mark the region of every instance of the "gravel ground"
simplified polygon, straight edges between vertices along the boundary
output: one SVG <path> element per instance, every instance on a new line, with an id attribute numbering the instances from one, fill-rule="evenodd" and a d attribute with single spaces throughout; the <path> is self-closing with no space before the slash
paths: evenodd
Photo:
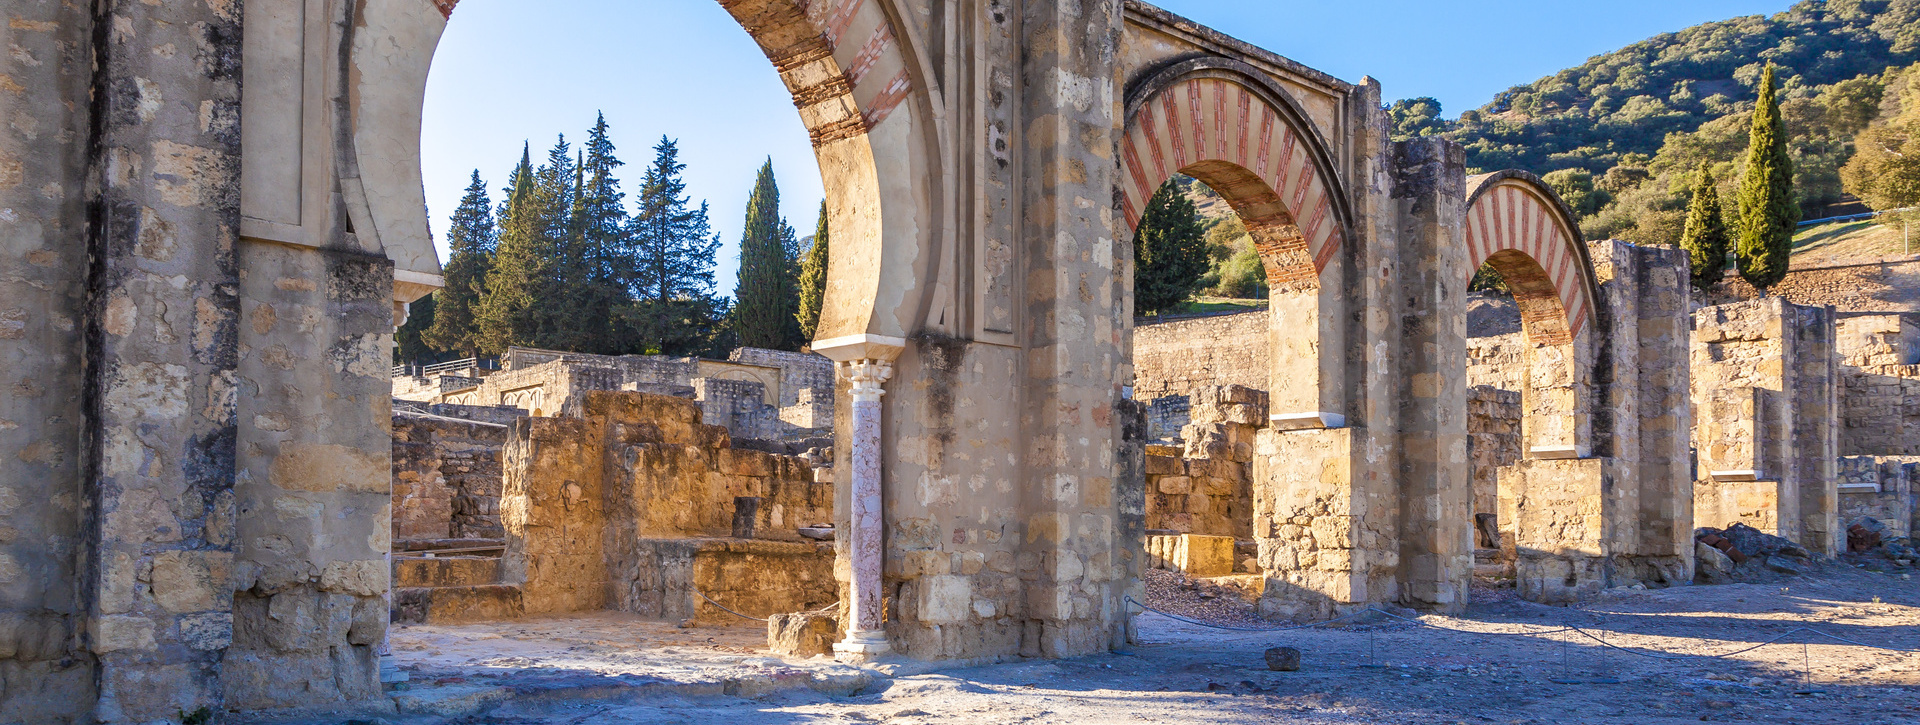
<path id="1" fill-rule="evenodd" d="M 1866 643 L 1920 649 L 1920 590 L 1910 578 L 1831 563 L 1810 576 L 1774 583 L 1611 591 L 1579 609 L 1522 602 L 1501 590 L 1475 590 L 1475 605 L 1462 617 L 1424 616 L 1426 627 L 1401 623 L 1267 633 L 1220 631 L 1146 614 L 1138 619 L 1141 640 L 1126 653 L 1057 661 L 1031 661 L 879 679 L 849 695 L 791 687 L 770 693 L 614 697 L 588 687 L 570 699 L 565 691 L 546 691 L 536 700 L 515 695 L 475 716 L 398 718 L 407 725 L 606 725 L 633 723 L 752 725 L 888 723 L 1039 724 L 1126 723 L 1451 724 L 1455 723 L 1661 725 L 1707 721 L 1815 725 L 1920 724 L 1920 655 L 1796 639 L 1724 658 L 1713 658 L 1808 626 Z M 492 669 L 520 677 L 545 667 L 579 673 L 747 667 L 773 668 L 779 662 L 730 650 L 748 649 L 749 632 L 634 628 L 629 622 L 587 617 L 576 633 L 565 622 L 412 629 L 394 639 L 414 646 L 418 675 L 448 678 Z M 1270 672 L 1262 665 L 1262 651 L 1281 644 L 1306 654 L 1299 672 Z M 1149 587 L 1171 590 L 1167 607 L 1219 604 L 1168 580 Z M 1576 623 L 1617 650 L 1570 632 L 1541 633 Z M 822 663 L 788 663 L 788 668 L 817 669 Z M 1188 613 L 1235 616 L 1204 607 Z"/>

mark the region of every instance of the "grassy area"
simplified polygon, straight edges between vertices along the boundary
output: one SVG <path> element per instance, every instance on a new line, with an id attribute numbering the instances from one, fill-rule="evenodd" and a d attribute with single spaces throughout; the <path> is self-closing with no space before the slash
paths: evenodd
<path id="1" fill-rule="evenodd" d="M 1266 299 L 1239 299 L 1198 296 L 1176 309 L 1166 313 L 1170 315 L 1184 315 L 1234 312 L 1264 309 L 1269 305 Z"/>
<path id="2" fill-rule="evenodd" d="M 1896 220 L 1886 224 L 1876 220 L 1859 221 L 1819 225 L 1801 229 L 1794 239 L 1794 261 L 1803 263 L 1814 262 L 1834 262 L 1859 258 L 1874 258 L 1907 253 L 1902 225 Z M 1916 237 L 1920 237 L 1920 220 L 1916 218 L 1913 231 Z M 1920 247 L 1920 238 L 1914 240 L 1915 247 Z"/>

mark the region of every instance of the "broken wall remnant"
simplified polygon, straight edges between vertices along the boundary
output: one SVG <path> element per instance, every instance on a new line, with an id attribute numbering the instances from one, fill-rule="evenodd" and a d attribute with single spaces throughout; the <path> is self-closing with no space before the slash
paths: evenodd
<path id="1" fill-rule="evenodd" d="M 1910 314 L 1862 315 L 1841 318 L 1836 323 L 1836 347 L 1841 358 L 1839 454 L 1845 456 L 1893 455 L 1900 456 L 1920 455 L 1920 321 Z"/>
<path id="2" fill-rule="evenodd" d="M 1523 458 L 1520 431 L 1521 405 L 1519 392 L 1482 385 L 1477 385 L 1469 389 L 1468 410 L 1468 453 L 1471 464 L 1476 549 L 1503 549 L 1502 541 L 1504 537 L 1508 549 L 1504 558 L 1511 559 L 1511 536 L 1501 537 L 1499 527 L 1482 527 L 1480 516 L 1493 516 L 1499 522 L 1498 470 Z"/>
<path id="3" fill-rule="evenodd" d="M 499 512 L 502 471 L 501 455 L 510 427 L 502 424 L 427 415 L 397 409 L 393 416 L 393 540 L 442 539 L 504 539 Z"/>
<path id="4" fill-rule="evenodd" d="M 833 521 L 832 483 L 815 483 L 810 467 L 798 458 L 732 448 L 725 428 L 700 423 L 700 408 L 690 400 L 649 394 L 595 391 L 583 395 L 577 418 L 529 418 L 517 423 L 508 440 L 502 507 L 507 534 L 502 582 L 518 587 L 525 612 L 531 615 L 612 609 L 656 616 L 705 617 L 726 616 L 697 597 L 702 591 L 731 608 L 755 613 L 805 611 L 836 600 L 830 549 L 800 537 L 799 529 Z M 736 511 L 751 500 L 753 541 L 733 539 Z"/>
<path id="5" fill-rule="evenodd" d="M 1227 537 L 1252 543 L 1253 485 L 1251 474 L 1256 431 L 1267 425 L 1268 412 L 1266 393 L 1238 385 L 1200 387 L 1192 390 L 1191 422 L 1182 429 L 1183 446 L 1148 445 L 1146 451 L 1146 494 L 1145 525 L 1148 530 Z"/>
<path id="6" fill-rule="evenodd" d="M 1837 359 L 1833 308 L 1799 306 L 1774 297 L 1746 302 L 1702 308 L 1694 313 L 1692 399 L 1698 414 L 1694 434 L 1699 461 L 1695 508 L 1699 526 L 1722 526 L 1741 523 L 1796 542 L 1817 556 L 1838 555 L 1845 543 L 1837 512 L 1838 401 L 1839 363 Z"/>
<path id="7" fill-rule="evenodd" d="M 1886 527 L 1882 533 L 1885 538 L 1911 537 L 1920 527 L 1920 456 L 1852 456 L 1840 458 L 1838 462 L 1839 483 L 1838 488 L 1839 511 L 1838 520 L 1842 526 L 1850 526 L 1864 519 L 1874 519 Z"/>

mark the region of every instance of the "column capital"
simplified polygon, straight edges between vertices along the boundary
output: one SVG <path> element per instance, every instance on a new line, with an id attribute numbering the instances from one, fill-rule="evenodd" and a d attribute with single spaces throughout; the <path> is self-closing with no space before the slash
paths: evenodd
<path id="1" fill-rule="evenodd" d="M 885 393 L 883 386 L 893 375 L 893 365 L 891 361 L 875 359 L 857 359 L 837 362 L 835 367 L 852 382 L 850 391 L 856 401 L 878 401 Z"/>

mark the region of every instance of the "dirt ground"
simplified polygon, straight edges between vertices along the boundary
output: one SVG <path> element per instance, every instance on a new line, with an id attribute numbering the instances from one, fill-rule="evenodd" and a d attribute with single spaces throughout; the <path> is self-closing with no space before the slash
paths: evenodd
<path id="1" fill-rule="evenodd" d="M 1806 626 L 1868 644 L 1920 650 L 1920 585 L 1903 575 L 1864 572 L 1836 562 L 1815 575 L 1784 582 L 1608 592 L 1598 601 L 1573 609 L 1531 604 L 1499 590 L 1481 590 L 1465 617 L 1421 617 L 1423 624 L 1490 634 L 1465 634 L 1400 622 L 1276 632 L 1228 632 L 1142 614 L 1140 643 L 1126 653 L 1051 662 L 1035 661 L 887 677 L 821 661 L 785 663 L 756 652 L 760 631 L 751 627 L 683 629 L 610 615 L 469 627 L 414 627 L 396 630 L 393 641 L 419 692 L 494 692 L 480 714 L 446 717 L 399 715 L 388 722 L 553 725 L 660 723 L 747 725 L 786 723 L 1504 723 L 1508 724 L 1737 722 L 1815 724 L 1920 723 L 1920 656 L 1801 637 L 1722 659 L 1712 658 Z M 1302 649 L 1305 663 L 1298 672 L 1267 671 L 1262 651 L 1281 645 Z M 1571 622 L 1610 644 L 1634 652 L 1666 652 L 1672 660 L 1637 656 L 1568 632 L 1528 636 Z M 610 686 L 621 682 L 681 683 L 651 690 Z"/>

